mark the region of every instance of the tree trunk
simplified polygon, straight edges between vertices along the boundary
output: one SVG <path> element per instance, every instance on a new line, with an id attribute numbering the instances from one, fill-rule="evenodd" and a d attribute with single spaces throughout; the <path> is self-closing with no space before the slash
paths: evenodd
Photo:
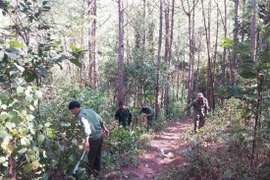
<path id="1" fill-rule="evenodd" d="M 226 64 L 227 60 L 227 47 L 224 47 L 223 50 L 222 65 L 221 64 L 222 74 L 222 86 L 225 87 L 226 83 L 225 85 L 226 79 L 226 74 L 227 64 L 226 66 L 227 62 Z M 224 0 L 224 9 L 225 7 L 224 17 L 223 22 L 224 20 L 224 38 L 227 38 L 227 0 Z"/>
<path id="2" fill-rule="evenodd" d="M 245 24 L 244 19 L 246 11 L 246 0 L 241 1 L 243 2 L 242 9 L 243 7 L 242 12 L 242 27 L 240 28 L 245 29 Z M 241 42 L 243 42 L 245 38 L 245 31 L 242 31 L 241 40 Z"/>
<path id="3" fill-rule="evenodd" d="M 94 65 L 93 63 L 94 69 L 93 67 L 94 71 L 94 87 L 97 88 L 99 83 L 99 79 L 98 74 L 99 76 L 98 67 L 97 50 L 97 44 L 96 40 L 97 40 L 96 34 L 97 26 L 97 21 L 95 17 L 92 24 L 92 32 L 91 30 L 92 38 L 92 50 Z M 93 16 L 96 17 L 97 17 L 97 7 L 96 0 L 93 0 Z"/>
<path id="4" fill-rule="evenodd" d="M 83 68 L 80 68 L 79 71 L 79 82 L 80 88 L 83 88 L 84 84 L 83 86 Z M 84 27 L 82 24 L 81 31 L 81 44 L 84 49 Z M 83 64 L 84 59 L 85 55 L 86 54 L 82 53 L 80 59 L 81 63 Z M 84 6 L 85 0 L 83 0 L 82 5 L 82 9 L 86 8 Z M 84 20 L 84 18 L 85 14 L 83 13 L 82 12 L 81 19 Z"/>
<path id="5" fill-rule="evenodd" d="M 97 36 L 96 38 L 97 23 L 96 18 L 94 18 L 90 28 L 88 30 L 88 43 L 89 57 L 89 61 L 88 74 L 89 84 L 90 84 L 96 88 L 97 88 L 99 81 L 98 74 L 98 69 L 97 50 L 97 41 L 96 43 Z M 88 0 L 88 16 L 98 17 L 97 16 L 97 7 L 96 0 Z"/>
<path id="6" fill-rule="evenodd" d="M 192 100 L 194 76 L 194 52 L 195 54 L 194 45 L 194 38 L 195 38 L 194 34 L 195 18 L 194 19 L 195 14 L 194 10 L 198 1 L 194 0 L 192 2 L 192 7 L 190 7 L 189 0 L 187 0 L 188 6 L 188 12 L 184 7 L 184 5 L 183 0 L 181 0 L 182 6 L 185 13 L 188 17 L 188 23 L 189 49 L 189 65 L 188 80 L 188 92 L 187 103 L 190 104 Z M 188 110 L 188 114 L 190 114 L 190 110 Z"/>
<path id="7" fill-rule="evenodd" d="M 160 74 L 161 58 L 161 54 L 162 38 L 162 32 L 163 24 L 162 26 L 163 16 L 163 0 L 160 0 L 160 17 L 159 34 L 158 50 L 157 65 L 157 72 L 156 85 L 156 89 L 155 106 L 155 117 L 157 120 L 159 113 L 159 106 L 158 102 L 159 96 L 159 88 Z"/>
<path id="8" fill-rule="evenodd" d="M 170 27 L 170 20 L 169 16 L 170 12 L 169 6 L 170 8 L 170 4 L 169 0 L 166 0 L 165 7 L 165 42 L 164 46 L 165 52 L 165 60 L 167 63 L 168 70 L 167 71 L 167 80 L 164 89 L 164 103 L 165 115 L 168 115 L 169 95 L 169 85 L 170 77 L 169 79 L 170 62 L 169 56 L 170 46 Z"/>
<path id="9" fill-rule="evenodd" d="M 210 20 L 211 16 L 211 0 L 210 1 L 208 4 L 210 5 L 210 7 L 208 7 L 208 23 L 206 23 L 206 18 L 204 4 L 203 0 L 201 1 L 202 7 L 203 20 L 204 22 L 205 33 L 207 48 L 207 56 L 208 60 L 207 79 L 207 96 L 209 103 L 210 108 L 213 108 L 213 94 L 214 89 L 213 74 L 211 57 L 210 52 L 211 54 L 210 45 L 210 39 L 211 31 L 210 33 L 211 25 Z"/>
<path id="10" fill-rule="evenodd" d="M 233 53 L 230 64 L 230 70 L 231 78 L 230 83 L 231 87 L 235 87 L 236 85 L 236 80 L 235 76 L 236 72 L 236 58 L 237 58 L 235 53 Z M 238 42 L 238 14 L 239 4 L 239 0 L 235 0 L 234 3 L 235 1 L 235 9 L 234 11 L 235 15 L 234 24 L 235 22 L 234 33 L 234 44 L 236 45 Z"/>
<path id="11" fill-rule="evenodd" d="M 124 101 L 124 91 L 125 93 L 124 84 L 124 26 L 123 28 L 124 20 L 124 15 L 123 0 L 118 0 L 118 5 L 119 23 L 119 36 L 118 53 L 118 101 Z"/>
<path id="12" fill-rule="evenodd" d="M 256 56 L 257 52 L 256 53 L 257 47 L 257 22 L 257 0 L 252 0 L 252 17 L 251 22 L 250 33 L 252 52 L 252 58 L 255 63 L 257 60 Z M 260 113 L 261 99 L 258 99 L 257 102 L 257 106 L 255 112 L 256 112 L 255 119 L 253 137 L 254 135 L 253 139 L 251 163 L 252 166 L 257 166 L 256 164 L 257 154 L 256 152 L 257 146 L 258 130 L 260 122 Z M 263 78 L 258 75 L 257 79 L 258 87 L 262 87 L 262 81 Z M 258 93 L 258 97 L 261 97 L 261 90 L 259 90 Z"/>
<path id="13" fill-rule="evenodd" d="M 256 60 L 257 40 L 257 22 L 256 24 L 257 18 L 257 0 L 252 0 L 252 14 L 251 25 L 250 34 L 252 50 L 252 58 L 254 62 L 258 61 Z"/>

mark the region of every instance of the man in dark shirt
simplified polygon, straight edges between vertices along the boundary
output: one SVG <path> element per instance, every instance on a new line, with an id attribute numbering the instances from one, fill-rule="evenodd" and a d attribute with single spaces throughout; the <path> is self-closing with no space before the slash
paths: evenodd
<path id="1" fill-rule="evenodd" d="M 208 112 L 210 108 L 209 108 L 207 99 L 204 97 L 202 93 L 198 93 L 197 95 L 197 99 L 190 103 L 184 110 L 185 111 L 193 106 L 194 108 L 194 128 L 195 134 L 205 123 L 205 117 L 208 116 Z"/>
<path id="2" fill-rule="evenodd" d="M 115 114 L 115 121 L 117 121 L 118 119 L 119 125 L 119 126 L 123 126 L 125 129 L 127 125 L 130 126 L 132 125 L 132 115 L 128 107 L 127 108 L 123 102 L 119 102 L 119 107 Z"/>

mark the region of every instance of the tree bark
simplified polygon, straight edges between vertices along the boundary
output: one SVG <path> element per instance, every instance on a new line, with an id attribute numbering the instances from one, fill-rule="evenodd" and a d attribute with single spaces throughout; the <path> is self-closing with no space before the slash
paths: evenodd
<path id="1" fill-rule="evenodd" d="M 237 58 L 235 53 L 233 53 L 230 64 L 230 76 L 231 74 L 230 83 L 231 87 L 235 87 L 236 85 L 236 80 L 235 76 L 236 72 L 236 58 Z M 239 0 L 235 0 L 234 3 L 235 1 L 235 7 L 234 11 L 235 15 L 234 24 L 235 22 L 234 33 L 234 44 L 236 45 L 238 42 L 238 30 L 239 32 L 238 23 L 238 14 L 239 4 Z"/>
<path id="2" fill-rule="evenodd" d="M 159 100 L 159 89 L 160 73 L 161 56 L 162 37 L 162 33 L 163 23 L 162 25 L 163 17 L 163 0 L 160 0 L 160 13 L 159 20 L 160 18 L 159 31 L 159 36 L 158 49 L 157 66 L 157 72 L 156 85 L 156 89 L 155 106 L 155 118 L 157 119 L 159 115 L 159 106 L 158 102 L 159 104 L 158 98 Z"/>
<path id="3" fill-rule="evenodd" d="M 195 38 L 194 34 L 195 18 L 194 20 L 195 13 L 194 15 L 194 10 L 196 6 L 198 1 L 197 0 L 193 0 L 192 3 L 192 7 L 190 7 L 189 0 L 187 0 L 188 6 L 188 12 L 184 7 L 184 5 L 183 0 L 181 0 L 182 5 L 184 12 L 188 17 L 188 23 L 189 49 L 189 63 L 188 80 L 188 92 L 187 103 L 190 104 L 192 100 L 193 89 L 194 71 L 194 52 L 195 54 L 194 47 L 194 38 Z M 188 111 L 188 115 L 190 113 L 189 109 Z"/>
<path id="4" fill-rule="evenodd" d="M 169 88 L 170 76 L 169 78 L 170 62 L 169 56 L 170 50 L 170 17 L 169 19 L 170 13 L 170 4 L 169 0 L 167 0 L 165 4 L 165 42 L 164 46 L 165 52 L 165 60 L 167 63 L 167 80 L 164 89 L 164 101 L 165 115 L 168 115 L 169 97 L 169 92 L 170 86 Z"/>
<path id="5" fill-rule="evenodd" d="M 118 101 L 124 101 L 124 94 L 125 90 L 124 85 L 124 25 L 123 27 L 124 21 L 124 15 L 123 0 L 118 0 L 118 6 L 119 24 L 119 36 L 118 53 Z"/>
<path id="6" fill-rule="evenodd" d="M 257 60 L 256 56 L 257 52 L 257 22 L 257 0 L 252 0 L 252 15 L 251 20 L 250 35 L 252 51 L 252 58 L 255 63 Z M 257 166 L 257 146 L 258 130 L 260 123 L 260 117 L 261 109 L 260 111 L 261 102 L 261 98 L 257 100 L 257 106 L 255 112 L 255 118 L 253 134 L 254 137 L 253 138 L 252 150 L 251 159 L 251 166 Z M 258 87 L 262 87 L 263 78 L 258 75 L 257 76 L 257 81 Z M 261 89 L 259 89 L 257 93 L 258 93 L 258 97 L 261 97 Z"/>

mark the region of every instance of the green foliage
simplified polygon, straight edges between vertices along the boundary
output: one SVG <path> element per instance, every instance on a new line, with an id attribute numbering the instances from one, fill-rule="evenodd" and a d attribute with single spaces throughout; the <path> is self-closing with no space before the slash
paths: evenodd
<path id="1" fill-rule="evenodd" d="M 256 179 L 256 173 L 251 170 L 248 166 L 242 166 L 249 163 L 248 155 L 250 151 L 249 147 L 250 143 L 250 134 L 246 127 L 243 125 L 244 121 L 242 117 L 244 111 L 242 108 L 242 101 L 236 98 L 231 98 L 223 102 L 223 106 L 217 108 L 215 112 L 212 112 L 212 116 L 207 118 L 205 127 L 198 134 L 192 135 L 187 134 L 186 138 L 189 142 L 190 146 L 182 153 L 186 158 L 187 163 L 182 167 L 176 168 L 156 178 L 157 179 L 223 179 Z"/>
<path id="2" fill-rule="evenodd" d="M 121 166 L 126 165 L 131 165 L 136 166 L 138 165 L 136 161 L 136 155 L 138 154 L 139 146 L 137 142 L 139 140 L 140 136 L 140 132 L 136 130 L 128 130 L 124 128 L 120 128 L 118 129 L 113 131 L 110 136 L 106 139 L 105 143 L 106 145 L 105 150 L 104 150 L 102 155 L 102 159 L 106 166 L 112 169 L 119 169 Z"/>
<path id="3" fill-rule="evenodd" d="M 10 176 L 7 168 L 16 168 L 15 172 L 18 178 L 27 179 L 32 179 L 40 176 L 49 169 L 54 167 L 63 162 L 64 157 L 61 156 L 64 148 L 63 141 L 64 135 L 60 133 L 58 128 L 53 126 L 54 117 L 41 113 L 41 99 L 43 99 L 42 84 L 42 79 L 47 77 L 50 73 L 50 68 L 55 64 L 59 64 L 65 59 L 69 59 L 74 58 L 78 62 L 78 57 L 81 51 L 77 50 L 71 51 L 71 56 L 61 55 L 62 51 L 60 46 L 60 42 L 52 38 L 50 28 L 46 24 L 42 16 L 50 9 L 47 5 L 47 1 L 43 1 L 41 5 L 36 1 L 31 1 L 25 0 L 16 7 L 6 1 L 0 7 L 3 11 L 4 16 L 8 14 L 11 19 L 16 18 L 22 18 L 21 21 L 10 25 L 11 29 L 11 33 L 16 33 L 16 36 L 9 34 L 4 34 L 1 41 L 0 48 L 0 85 L 2 91 L 0 97 L 0 142 L 1 146 L 0 157 L 1 163 L 0 167 L 1 171 L 0 176 L 6 178 Z M 38 40 L 37 44 L 30 43 L 30 32 L 34 31 L 37 33 L 45 33 Z M 67 128 L 71 124 L 58 121 L 60 127 Z M 10 39 L 19 39 L 20 36 L 21 43 Z M 14 167 L 9 162 L 14 161 Z M 61 134 L 58 137 L 57 133 Z"/>

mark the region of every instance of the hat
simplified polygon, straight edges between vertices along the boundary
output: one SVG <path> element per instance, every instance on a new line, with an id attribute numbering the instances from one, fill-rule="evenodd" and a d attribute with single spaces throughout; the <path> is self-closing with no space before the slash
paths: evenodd
<path id="1" fill-rule="evenodd" d="M 203 98 L 204 97 L 202 93 L 198 93 L 197 96 L 199 98 Z"/>
<path id="2" fill-rule="evenodd" d="M 119 103 L 119 106 L 125 105 L 124 104 L 121 100 Z"/>

